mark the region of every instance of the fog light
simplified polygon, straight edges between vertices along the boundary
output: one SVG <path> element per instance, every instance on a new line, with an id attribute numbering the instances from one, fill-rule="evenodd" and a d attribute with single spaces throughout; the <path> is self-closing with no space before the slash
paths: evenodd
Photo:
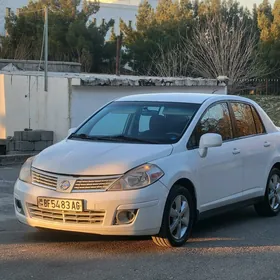
<path id="1" fill-rule="evenodd" d="M 136 216 L 137 210 L 119 210 L 116 215 L 115 224 L 119 225 L 126 224 L 130 224 L 135 220 Z"/>
<path id="2" fill-rule="evenodd" d="M 16 199 L 15 200 L 15 207 L 17 211 L 18 212 L 24 215 L 24 211 L 21 203 L 20 200 Z"/>

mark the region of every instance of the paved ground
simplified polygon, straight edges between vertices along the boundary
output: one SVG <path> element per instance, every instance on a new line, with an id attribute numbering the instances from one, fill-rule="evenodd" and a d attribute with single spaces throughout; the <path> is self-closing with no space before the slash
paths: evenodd
<path id="1" fill-rule="evenodd" d="M 18 223 L 14 218 L 12 202 L 13 182 L 16 178 L 19 171 L 18 167 L 12 168 L 0 168 L 0 279 L 10 280 L 15 279 L 38 279 L 42 280 L 57 279 L 61 280 L 84 279 L 104 280 L 109 279 L 125 279 L 129 280 L 148 279 L 158 280 L 173 279 L 194 279 L 218 279 L 229 280 L 233 279 L 276 280 L 280 279 L 280 217 L 266 219 L 258 217 L 252 208 L 249 208 L 200 222 L 197 226 L 189 243 L 184 248 L 176 249 L 164 249 L 156 247 L 149 238 L 125 238 L 105 237 L 57 232 L 38 232 Z"/>

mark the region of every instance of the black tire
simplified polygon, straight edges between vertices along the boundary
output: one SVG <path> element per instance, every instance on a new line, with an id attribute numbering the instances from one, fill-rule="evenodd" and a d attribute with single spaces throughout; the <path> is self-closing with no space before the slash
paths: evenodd
<path id="1" fill-rule="evenodd" d="M 280 202 L 279 202 L 277 207 L 275 208 L 272 207 L 270 201 L 269 196 L 271 192 L 270 185 L 271 180 L 273 180 L 273 175 L 275 178 L 275 175 L 279 177 L 280 179 L 280 170 L 276 168 L 273 168 L 270 173 L 268 177 L 267 183 L 266 190 L 264 197 L 262 201 L 254 205 L 256 213 L 261 216 L 270 217 L 277 216 L 280 211 Z"/>
<path id="2" fill-rule="evenodd" d="M 156 245 L 164 247 L 180 247 L 184 245 L 189 238 L 191 234 L 194 223 L 196 210 L 195 207 L 194 199 L 188 189 L 180 185 L 174 185 L 169 194 L 166 203 L 163 215 L 162 225 L 160 231 L 158 235 L 151 237 Z M 170 221 L 177 220 L 178 218 L 172 218 L 170 215 L 171 208 L 176 211 L 174 207 L 173 207 L 176 203 L 175 198 L 181 197 L 182 201 L 187 202 L 188 204 L 189 214 L 185 214 L 188 216 L 188 225 L 183 227 L 187 229 L 180 228 L 184 225 L 183 221 L 182 223 L 184 217 L 179 218 L 180 220 L 181 227 L 179 228 L 185 233 L 179 238 L 175 238 L 173 233 L 177 230 L 171 232 L 170 225 Z M 181 204 L 181 210 L 182 208 L 182 202 Z"/>

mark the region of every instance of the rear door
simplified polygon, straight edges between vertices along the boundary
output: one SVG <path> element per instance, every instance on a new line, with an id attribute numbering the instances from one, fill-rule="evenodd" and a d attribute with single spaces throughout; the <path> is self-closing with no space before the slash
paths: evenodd
<path id="1" fill-rule="evenodd" d="M 236 145 L 242 154 L 244 162 L 243 179 L 244 177 L 243 198 L 247 199 L 263 195 L 263 189 L 265 188 L 267 179 L 266 176 L 266 167 L 271 158 L 273 151 L 273 144 L 271 141 L 269 134 L 266 133 L 265 128 L 255 108 L 250 104 L 235 101 L 230 103 L 236 130 L 235 133 L 236 140 L 235 138 Z"/>

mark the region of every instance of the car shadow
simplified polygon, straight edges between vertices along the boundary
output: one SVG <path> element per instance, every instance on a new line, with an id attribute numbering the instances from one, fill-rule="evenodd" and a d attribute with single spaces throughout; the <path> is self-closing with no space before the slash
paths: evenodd
<path id="1" fill-rule="evenodd" d="M 158 247 L 153 244 L 150 236 L 135 236 L 131 237 L 123 236 L 103 236 L 70 232 L 46 230 L 38 230 L 22 225 L 19 231 L 16 231 L 13 235 L 0 238 L 0 244 L 32 244 L 44 243 L 42 244 L 56 244 L 59 246 L 69 246 L 69 244 L 76 244 L 80 249 L 97 251 L 106 249 L 112 252 L 118 252 L 122 247 L 122 252 L 131 253 L 138 251 L 151 252 L 165 250 L 175 250 L 200 249 L 221 246 L 226 247 L 239 246 L 244 246 L 245 242 L 252 244 L 254 243 L 250 238 L 245 238 L 242 230 L 237 228 L 258 228 L 268 218 L 262 218 L 257 215 L 252 207 L 248 207 L 240 210 L 230 212 L 200 221 L 196 224 L 189 242 L 182 248 L 169 249 Z M 263 243 L 263 247 L 271 245 L 271 240 Z M 277 219 L 278 217 L 270 219 Z"/>

